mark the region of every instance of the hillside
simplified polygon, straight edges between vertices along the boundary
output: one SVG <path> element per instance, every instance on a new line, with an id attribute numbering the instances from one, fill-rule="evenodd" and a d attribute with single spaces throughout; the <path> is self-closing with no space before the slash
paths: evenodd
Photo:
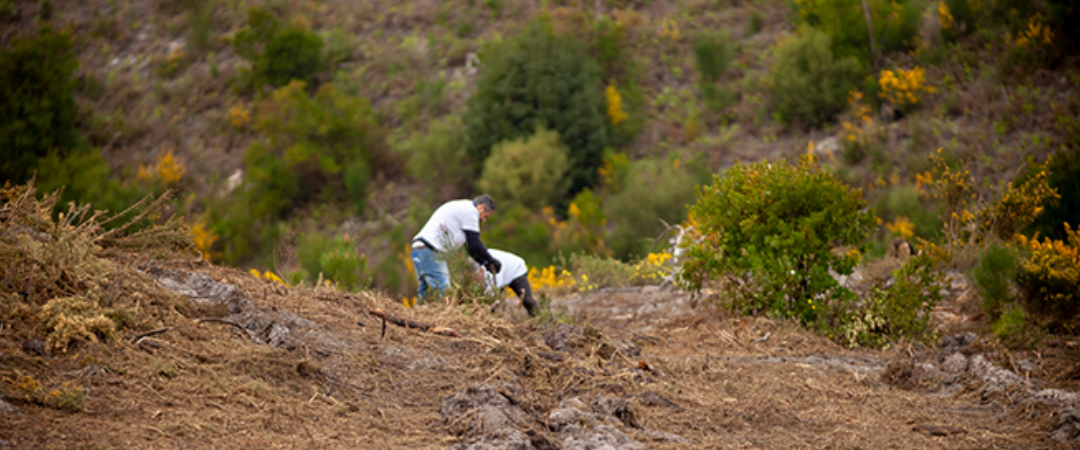
<path id="1" fill-rule="evenodd" d="M 23 270 L 5 269 L 5 277 L 22 279 L 42 273 L 81 273 L 72 278 L 27 278 L 24 294 L 5 295 L 0 364 L 0 445 L 9 448 L 382 448 L 525 449 L 794 447 L 889 448 L 1064 448 L 1077 442 L 1076 402 L 1075 383 L 1046 382 L 1058 368 L 1074 366 L 1077 349 L 1073 342 L 1031 353 L 1007 351 L 976 334 L 947 334 L 967 324 L 935 320 L 935 326 L 948 336 L 940 346 L 900 345 L 890 350 L 845 349 L 788 321 L 735 317 L 694 306 L 687 294 L 655 287 L 600 290 L 553 299 L 550 316 L 524 320 L 516 304 L 494 315 L 484 306 L 470 303 L 404 308 L 394 300 L 372 293 L 353 294 L 330 288 L 295 288 L 208 263 L 183 250 L 137 245 L 131 235 L 108 241 L 89 222 L 75 234 L 38 227 L 43 241 L 26 238 L 13 246 L 49 254 L 66 243 L 96 248 L 69 260 L 36 259 Z M 0 209 L 5 225 L 28 222 L 26 196 Z M 41 304 L 36 293 L 65 288 L 65 281 L 79 284 L 86 292 Z M 393 318 L 407 318 L 450 328 L 439 333 L 395 326 Z M 971 292 L 961 283 L 952 289 L 943 305 L 953 307 Z M 124 318 L 117 326 L 92 325 L 100 315 Z"/>

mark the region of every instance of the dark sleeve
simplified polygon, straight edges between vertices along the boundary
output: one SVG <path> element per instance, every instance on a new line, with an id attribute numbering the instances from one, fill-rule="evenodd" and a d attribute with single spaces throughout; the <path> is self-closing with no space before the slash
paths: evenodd
<path id="1" fill-rule="evenodd" d="M 494 259 L 491 255 L 486 247 L 481 240 L 479 233 L 474 231 L 464 230 L 468 252 L 472 259 L 482 266 L 485 266 Z"/>

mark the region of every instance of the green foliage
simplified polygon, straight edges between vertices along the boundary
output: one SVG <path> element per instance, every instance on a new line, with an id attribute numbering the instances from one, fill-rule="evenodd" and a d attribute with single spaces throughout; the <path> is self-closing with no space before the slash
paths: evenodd
<path id="1" fill-rule="evenodd" d="M 978 265 L 973 269 L 971 274 L 983 298 L 983 311 L 991 317 L 997 317 L 1001 314 L 1003 305 L 1009 304 L 1013 300 L 1012 287 L 1014 286 L 1018 267 L 1018 256 L 1016 251 L 1008 246 L 996 244 L 987 245 L 980 258 Z"/>
<path id="2" fill-rule="evenodd" d="M 225 246 L 225 261 L 234 264 L 242 261 L 258 251 L 276 235 L 269 226 L 295 209 L 314 202 L 339 204 L 354 212 L 360 213 L 367 200 L 367 186 L 375 169 L 392 173 L 397 170 L 397 164 L 385 150 L 384 131 L 376 122 L 370 106 L 364 98 L 342 94 L 334 84 L 324 84 L 312 98 L 307 95 L 303 81 L 295 81 L 274 92 L 257 106 L 253 126 L 264 137 L 251 145 L 245 153 L 246 172 L 244 182 L 229 204 L 216 211 L 216 228 Z"/>
<path id="3" fill-rule="evenodd" d="M 1080 38 L 1080 28 L 1076 24 L 1080 23 L 1080 3 L 1074 0 L 1047 0 L 1046 4 L 1048 11 L 1049 21 L 1056 29 L 1059 34 L 1071 42 L 1074 46 Z"/>
<path id="4" fill-rule="evenodd" d="M 233 46 L 236 53 L 252 63 L 252 81 L 258 85 L 265 83 L 278 87 L 286 85 L 292 80 L 298 80 L 308 83 L 312 81 L 314 74 L 323 68 L 323 42 L 319 35 L 297 23 L 284 25 L 271 11 L 252 7 L 248 12 L 247 25 L 233 37 Z"/>
<path id="5" fill-rule="evenodd" d="M 0 50 L 0 134 L 0 178 L 17 183 L 26 182 L 38 165 L 38 160 L 53 150 L 64 156 L 79 144 L 79 136 L 76 127 L 77 109 L 72 92 L 74 85 L 73 75 L 78 66 L 72 46 L 72 34 L 66 31 L 55 31 L 46 25 L 35 36 L 14 39 L 7 48 Z"/>
<path id="6" fill-rule="evenodd" d="M 1077 312 L 1080 311 L 1080 230 L 1074 230 L 1067 222 L 1064 226 L 1067 236 L 1067 241 L 1045 239 L 1041 242 L 1035 238 L 1029 239 L 1021 235 L 1017 236 L 1017 242 L 1026 249 L 1027 253 L 1020 263 L 1017 277 L 1017 281 L 1030 312 L 1035 313 L 1049 320 L 1051 326 L 1055 327 L 1075 320 Z"/>
<path id="7" fill-rule="evenodd" d="M 212 28 L 212 15 L 214 7 L 214 0 L 183 0 L 188 9 L 187 16 L 190 29 L 190 41 L 195 49 L 202 50 L 208 50 L 212 48 L 211 36 Z"/>
<path id="8" fill-rule="evenodd" d="M 644 256 L 648 251 L 654 239 L 666 230 L 664 223 L 675 224 L 683 222 L 687 214 L 686 206 L 694 201 L 695 186 L 707 182 L 708 174 L 686 172 L 685 168 L 704 167 L 699 161 L 685 164 L 669 161 L 646 159 L 633 162 L 628 169 L 621 189 L 605 201 L 604 210 L 613 227 L 610 232 L 608 242 L 616 257 L 626 260 Z"/>
<path id="9" fill-rule="evenodd" d="M 861 68 L 855 57 L 835 58 L 830 48 L 830 40 L 827 35 L 812 28 L 803 28 L 795 35 L 785 40 L 775 48 L 774 62 L 767 79 L 768 91 L 772 108 L 786 123 L 813 126 L 829 121 L 847 106 L 848 92 L 855 87 Z"/>
<path id="10" fill-rule="evenodd" d="M 868 210 L 859 190 L 844 185 L 805 156 L 797 165 L 790 165 L 785 160 L 763 161 L 750 165 L 737 163 L 721 176 L 715 174 L 713 184 L 699 189 L 697 202 L 689 208 L 702 238 L 689 244 L 681 278 L 691 289 L 700 289 L 708 280 L 731 275 L 737 278 L 749 277 L 748 284 L 732 283 L 723 284 L 735 297 L 734 307 L 748 313 L 771 312 L 782 317 L 793 317 L 809 324 L 824 318 L 832 312 L 844 312 L 855 295 L 839 285 L 830 273 L 851 274 L 858 254 L 837 252 L 838 248 L 855 245 L 864 239 L 875 224 L 876 219 Z"/>
<path id="11" fill-rule="evenodd" d="M 1060 196 L 1057 200 L 1051 201 L 1039 215 L 1035 217 L 1035 221 L 1025 229 L 1026 234 L 1044 236 L 1052 239 L 1061 240 L 1068 239 L 1062 223 L 1075 222 L 1080 215 L 1080 157 L 1075 150 L 1064 150 L 1056 153 L 1051 157 L 1047 167 L 1049 171 L 1048 182 L 1050 187 L 1056 190 Z M 1021 185 L 1027 180 L 1037 175 L 1041 167 L 1029 164 L 1029 170 L 1019 177 L 1015 183 Z"/>
<path id="12" fill-rule="evenodd" d="M 1024 348 L 1029 348 L 1041 338 L 1042 331 L 1030 323 L 1030 316 L 1022 306 L 1014 304 L 1004 309 L 1000 317 L 991 324 L 991 331 L 1006 347 L 1015 349 Z"/>
<path id="13" fill-rule="evenodd" d="M 862 0 L 796 0 L 795 5 L 802 23 L 820 30 L 829 37 L 832 51 L 838 58 L 855 57 L 866 66 L 871 59 L 869 35 Z M 921 12 L 919 4 L 911 0 L 866 0 L 870 10 L 871 22 L 877 48 L 881 53 L 914 49 L 921 22 Z"/>
<path id="14" fill-rule="evenodd" d="M 509 249 L 527 261 L 531 266 L 544 267 L 552 263 L 551 235 L 549 225 L 542 212 L 527 208 L 519 204 L 510 204 L 506 206 L 500 205 L 498 211 L 483 226 L 483 241 L 492 248 Z"/>
<path id="15" fill-rule="evenodd" d="M 467 179 L 468 171 L 464 170 L 466 154 L 466 147 L 464 129 L 458 116 L 450 116 L 429 123 L 427 134 L 416 133 L 409 137 L 401 146 L 408 159 L 406 170 L 408 174 L 425 185 L 434 192 L 440 193 L 440 198 L 451 198 L 456 197 L 455 193 L 462 191 Z"/>
<path id="16" fill-rule="evenodd" d="M 560 144 L 557 132 L 541 129 L 529 138 L 503 142 L 494 146 L 490 155 L 485 162 L 483 174 L 477 184 L 479 189 L 502 201 L 518 204 L 534 209 L 552 205 L 565 194 L 567 185 L 565 175 L 570 167 L 566 148 Z"/>
<path id="17" fill-rule="evenodd" d="M 764 25 L 764 16 L 758 9 L 751 9 L 747 20 L 746 31 L 746 36 L 751 36 L 756 34 L 761 31 Z"/>
<path id="18" fill-rule="evenodd" d="M 940 291 L 947 282 L 941 270 L 945 259 L 929 251 L 912 258 L 893 274 L 894 284 L 886 289 L 879 287 L 872 288 L 862 306 L 842 312 L 840 324 L 836 331 L 842 342 L 850 346 L 860 345 L 878 347 L 886 345 L 892 340 L 900 338 L 928 341 L 933 337 L 929 327 L 930 312 L 941 299 Z"/>
<path id="19" fill-rule="evenodd" d="M 309 233 L 304 235 L 298 246 L 297 255 L 302 268 L 306 271 L 308 281 L 314 282 L 320 278 L 332 281 L 338 288 L 348 291 L 356 291 L 370 287 L 372 278 L 367 274 L 367 258 L 365 254 L 360 254 L 349 239 L 341 237 L 328 238 L 320 233 Z"/>
<path id="20" fill-rule="evenodd" d="M 480 268 L 469 255 L 465 246 L 459 246 L 450 251 L 439 252 L 438 258 L 446 262 L 450 275 L 450 288 L 443 293 L 443 297 L 453 303 L 462 304 L 467 303 L 487 305 L 492 304 L 504 294 L 501 290 L 489 291 L 484 277 L 493 276 L 488 272 Z"/>
<path id="21" fill-rule="evenodd" d="M 634 268 L 618 259 L 605 257 L 587 253 L 572 253 L 568 261 L 562 261 L 561 266 L 572 274 L 574 282 L 579 290 L 586 291 L 601 288 L 627 286 L 633 281 L 634 273 Z"/>
<path id="22" fill-rule="evenodd" d="M 112 177 L 112 169 L 97 150 L 79 149 L 63 157 L 59 152 L 51 152 L 39 161 L 39 173 L 36 186 L 43 192 L 52 192 L 62 189 L 57 207 L 66 209 L 66 205 L 71 202 L 82 204 L 92 204 L 94 209 L 120 212 L 152 192 L 151 188 L 145 188 L 134 183 L 124 183 Z"/>
<path id="23" fill-rule="evenodd" d="M 727 70 L 735 55 L 734 48 L 729 42 L 730 38 L 723 33 L 713 33 L 699 35 L 691 45 L 695 56 L 701 83 L 715 83 Z"/>
<path id="24" fill-rule="evenodd" d="M 570 171 L 570 195 L 595 184 L 604 149 L 609 143 L 600 67 L 586 52 L 582 44 L 573 38 L 555 33 L 548 21 L 541 19 L 531 23 L 519 36 L 506 39 L 486 49 L 481 56 L 484 66 L 477 84 L 477 90 L 469 102 L 469 114 L 465 117 L 470 155 L 476 171 L 487 158 L 495 144 L 532 135 L 540 127 L 557 132 L 562 143 L 569 149 Z"/>

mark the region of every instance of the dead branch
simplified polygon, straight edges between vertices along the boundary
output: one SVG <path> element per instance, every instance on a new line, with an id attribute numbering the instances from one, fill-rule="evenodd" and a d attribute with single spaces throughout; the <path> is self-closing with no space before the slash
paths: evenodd
<path id="1" fill-rule="evenodd" d="M 134 343 L 142 338 L 155 335 L 164 333 L 170 331 L 171 327 L 164 327 L 162 328 L 137 334 L 131 337 L 129 341 Z"/>
<path id="2" fill-rule="evenodd" d="M 453 329 L 406 318 L 395 316 L 381 309 L 368 310 L 369 314 L 379 317 L 386 321 L 405 328 L 415 328 L 435 334 L 451 337 L 462 337 L 461 333 Z"/>

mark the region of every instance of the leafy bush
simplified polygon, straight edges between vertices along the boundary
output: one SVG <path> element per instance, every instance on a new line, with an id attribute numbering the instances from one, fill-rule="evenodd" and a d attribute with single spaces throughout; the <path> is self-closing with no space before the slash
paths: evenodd
<path id="1" fill-rule="evenodd" d="M 1031 317 L 1021 305 L 1013 304 L 1006 308 L 997 320 L 991 324 L 991 331 L 1006 347 L 1015 349 L 1022 348 L 1029 348 L 1041 338 L 1042 330 L 1030 323 Z"/>
<path id="2" fill-rule="evenodd" d="M 795 0 L 795 7 L 803 23 L 819 29 L 829 37 L 833 52 L 840 58 L 851 56 L 856 57 L 866 65 L 870 60 L 870 43 L 866 20 L 861 0 Z M 886 53 L 892 51 L 909 50 L 914 48 L 921 23 L 921 12 L 919 4 L 911 0 L 867 0 L 875 42 L 879 51 Z"/>
<path id="3" fill-rule="evenodd" d="M 734 57 L 734 49 L 729 42 L 729 38 L 725 35 L 720 33 L 711 33 L 698 36 L 691 45 L 694 53 L 699 73 L 701 83 L 715 83 L 727 70 Z"/>
<path id="4" fill-rule="evenodd" d="M 519 204 L 510 204 L 506 206 L 500 205 L 498 211 L 483 226 L 483 239 L 485 243 L 494 248 L 509 249 L 524 259 L 532 266 L 541 267 L 550 265 L 552 261 L 552 242 L 550 225 L 546 219 L 550 218 L 554 220 L 553 208 L 545 208 L 543 212 L 527 208 Z M 549 215 L 544 213 L 550 211 Z"/>
<path id="5" fill-rule="evenodd" d="M 972 272 L 972 276 L 983 298 L 983 311 L 991 317 L 998 317 L 1002 312 L 1002 307 L 1013 300 L 1012 287 L 1015 283 L 1018 267 L 1018 256 L 1015 250 L 1007 246 L 994 243 L 987 246 L 980 257 L 978 264 Z"/>
<path id="6" fill-rule="evenodd" d="M 584 47 L 575 39 L 555 33 L 547 20 L 541 19 L 531 23 L 519 36 L 507 39 L 485 50 L 481 56 L 484 66 L 477 84 L 477 91 L 469 100 L 469 114 L 465 117 L 470 155 L 477 172 L 496 143 L 533 135 L 539 126 L 557 132 L 562 143 L 569 149 L 570 171 L 570 195 L 595 184 L 598 170 L 602 163 L 603 150 L 609 142 L 599 65 L 587 54 Z"/>
<path id="7" fill-rule="evenodd" d="M 1029 239 L 1021 235 L 1017 236 L 1018 243 L 1029 251 L 1030 255 L 1021 260 L 1017 280 L 1032 311 L 1045 315 L 1055 322 L 1073 319 L 1080 306 L 1080 230 L 1074 230 L 1065 223 L 1067 241 L 1044 239 L 1041 243 L 1035 238 Z"/>
<path id="8" fill-rule="evenodd" d="M 384 132 L 376 122 L 370 106 L 364 98 L 341 94 L 334 84 L 324 84 L 312 98 L 308 96 L 303 82 L 295 81 L 275 91 L 258 105 L 253 127 L 264 136 L 248 148 L 245 155 L 247 170 L 244 182 L 227 204 L 215 209 L 213 216 L 216 231 L 222 236 L 225 262 L 236 264 L 251 256 L 277 235 L 272 223 L 286 217 L 293 209 L 315 202 L 341 205 L 347 210 L 359 213 L 367 202 L 367 186 L 375 169 L 391 174 L 397 171 L 399 165 L 385 149 Z"/>
<path id="9" fill-rule="evenodd" d="M 872 288 L 863 305 L 840 312 L 840 322 L 837 331 L 843 342 L 850 346 L 860 345 L 876 347 L 887 345 L 891 340 L 902 338 L 929 341 L 933 337 L 929 327 L 930 313 L 941 299 L 940 292 L 946 281 L 941 269 L 947 255 L 928 248 L 924 253 L 913 257 L 893 273 L 894 284 L 889 288 L 876 287 Z"/>
<path id="10" fill-rule="evenodd" d="M 50 192 L 62 189 L 57 207 L 63 207 L 72 201 L 81 204 L 92 204 L 94 209 L 116 212 L 120 212 L 147 195 L 156 192 L 160 193 L 156 186 L 141 186 L 135 183 L 124 183 L 113 177 L 112 170 L 99 151 L 81 148 L 63 156 L 58 152 L 52 152 L 38 161 L 39 168 L 38 183 L 39 189 L 44 192 Z"/>
<path id="11" fill-rule="evenodd" d="M 74 87 L 73 75 L 78 66 L 72 46 L 72 35 L 65 31 L 55 31 L 46 25 L 33 38 L 16 38 L 0 52 L 0 111 L 0 177 L 15 183 L 24 183 L 38 166 L 38 160 L 55 149 L 61 158 L 78 145 L 79 137 L 76 128 L 77 109 L 72 92 Z"/>
<path id="12" fill-rule="evenodd" d="M 555 204 L 565 193 L 567 185 L 565 175 L 570 167 L 566 148 L 560 144 L 557 132 L 541 129 L 530 137 L 496 144 L 493 148 L 491 154 L 485 162 L 483 174 L 477 184 L 479 189 L 502 201 L 520 204 L 528 208 L 537 209 Z"/>
<path id="13" fill-rule="evenodd" d="M 307 280 L 314 282 L 320 278 L 324 280 L 331 280 L 338 288 L 348 291 L 355 291 L 369 287 L 371 283 L 371 278 L 367 272 L 367 259 L 366 255 L 358 253 L 356 248 L 349 239 L 341 237 L 328 238 L 318 232 L 305 234 L 298 247 L 297 254 L 301 266 L 307 274 Z"/>
<path id="14" fill-rule="evenodd" d="M 683 222 L 686 218 L 686 206 L 694 201 L 696 186 L 707 181 L 707 175 L 688 172 L 682 164 L 671 161 L 647 159 L 631 163 L 620 190 L 607 199 L 604 205 L 604 211 L 613 226 L 610 232 L 608 241 L 615 255 L 622 259 L 627 260 L 644 256 L 648 251 L 653 239 L 666 230 L 664 223 L 675 224 Z M 690 163 L 686 167 L 705 166 L 701 164 Z"/>
<path id="15" fill-rule="evenodd" d="M 236 53 L 252 63 L 253 81 L 257 84 L 267 83 L 276 86 L 284 86 L 294 79 L 310 83 L 314 74 L 323 68 L 323 42 L 319 35 L 298 23 L 284 25 L 271 11 L 252 7 L 248 12 L 247 25 L 233 37 L 233 46 Z"/>
<path id="16" fill-rule="evenodd" d="M 768 91 L 772 108 L 788 124 L 817 125 L 828 121 L 844 109 L 849 91 L 855 87 L 860 70 L 859 62 L 853 57 L 836 59 L 831 51 L 829 36 L 812 28 L 802 28 L 796 35 L 786 39 L 775 48 L 774 62 L 767 79 Z"/>
<path id="17" fill-rule="evenodd" d="M 906 112 L 912 111 L 923 99 L 923 95 L 933 94 L 937 89 L 926 84 L 924 69 L 917 66 L 910 70 L 899 69 L 893 70 L 882 70 L 879 82 L 882 96 L 895 106 Z"/>
<path id="18" fill-rule="evenodd" d="M 465 167 L 466 149 L 464 129 L 458 116 L 450 116 L 443 119 L 435 120 L 430 123 L 426 134 L 414 134 L 400 146 L 408 159 L 405 172 L 439 194 L 439 198 L 454 198 L 463 191 L 469 174 Z"/>
<path id="19" fill-rule="evenodd" d="M 710 279 L 729 276 L 737 278 L 748 276 L 747 284 L 731 283 L 723 284 L 735 298 L 734 307 L 748 313 L 771 312 L 782 317 L 794 317 L 805 323 L 813 323 L 837 311 L 844 312 L 855 295 L 839 285 L 830 273 L 851 274 L 858 257 L 856 252 L 837 252 L 838 248 L 858 244 L 874 226 L 876 219 L 868 210 L 859 190 L 846 186 L 805 156 L 797 165 L 791 165 L 784 161 L 763 161 L 750 165 L 737 163 L 721 176 L 715 175 L 713 185 L 698 189 L 698 200 L 689 210 L 702 238 L 688 244 L 686 257 L 680 277 L 691 289 L 699 289 Z"/>

